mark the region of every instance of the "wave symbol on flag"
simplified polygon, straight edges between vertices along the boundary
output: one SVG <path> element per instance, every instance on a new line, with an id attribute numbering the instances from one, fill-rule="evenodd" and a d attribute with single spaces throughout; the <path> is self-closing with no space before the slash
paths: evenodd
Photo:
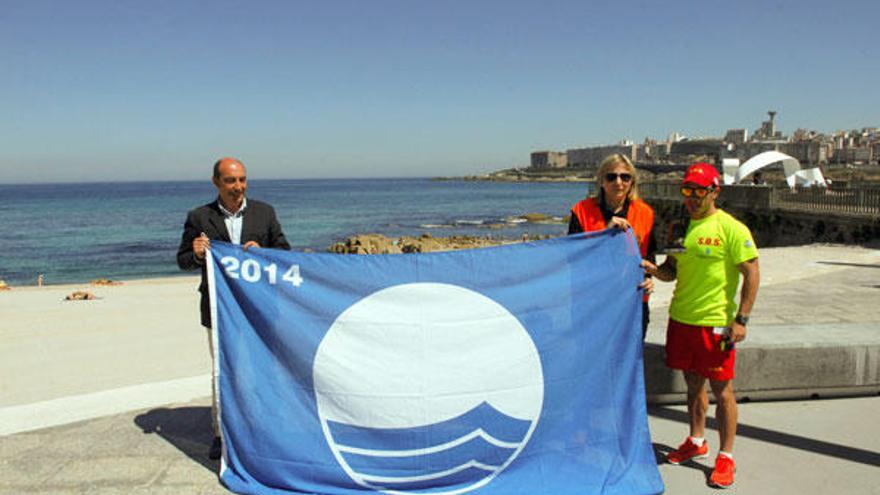
<path id="1" fill-rule="evenodd" d="M 429 426 L 406 429 L 379 429 L 358 427 L 329 421 L 329 426 L 334 442 L 348 465 L 358 477 L 370 485 L 383 490 L 416 490 L 428 487 L 447 486 L 477 481 L 495 472 L 513 456 L 529 432 L 531 422 L 509 417 L 485 403 L 455 419 Z M 433 445 L 419 448 L 407 448 L 410 438 L 426 438 L 432 440 Z"/>
<path id="2" fill-rule="evenodd" d="M 340 466 L 353 481 L 366 488 L 391 493 L 461 494 L 489 483 L 507 467 L 525 447 L 537 425 L 543 402 L 543 376 L 538 352 L 530 336 L 516 317 L 495 301 L 475 291 L 452 285 L 427 283 L 398 285 L 375 292 L 347 308 L 333 323 L 319 346 L 314 363 L 315 395 L 325 437 Z"/>

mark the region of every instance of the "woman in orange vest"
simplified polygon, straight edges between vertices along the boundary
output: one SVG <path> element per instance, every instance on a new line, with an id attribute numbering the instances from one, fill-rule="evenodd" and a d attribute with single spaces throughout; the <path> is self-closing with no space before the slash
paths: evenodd
<path id="1" fill-rule="evenodd" d="M 636 169 L 629 158 L 622 154 L 616 153 L 605 158 L 600 165 L 596 174 L 596 196 L 579 201 L 572 209 L 568 234 L 603 230 L 607 228 L 614 227 L 624 230 L 632 228 L 638 241 L 642 258 L 655 262 L 656 256 L 656 242 L 653 234 L 654 210 L 638 196 Z M 643 339 L 647 330 L 649 319 L 648 296 L 653 290 L 653 280 L 647 274 L 645 280 L 640 286 L 645 292 L 643 300 Z"/>

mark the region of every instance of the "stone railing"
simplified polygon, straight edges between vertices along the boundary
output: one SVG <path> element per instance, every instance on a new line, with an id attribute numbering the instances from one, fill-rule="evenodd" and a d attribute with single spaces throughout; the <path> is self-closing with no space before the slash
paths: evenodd
<path id="1" fill-rule="evenodd" d="M 840 214 L 849 216 L 880 217 L 880 187 L 857 187 L 853 188 L 800 188 L 792 191 L 786 188 L 773 190 L 771 205 L 775 208 L 803 211 Z"/>
<path id="2" fill-rule="evenodd" d="M 749 210 L 786 210 L 808 213 L 833 214 L 872 219 L 880 219 L 880 186 L 859 186 L 823 188 L 814 187 L 790 189 L 784 186 L 725 185 L 718 203 L 724 207 L 734 207 Z M 649 200 L 681 201 L 679 182 L 653 182 L 639 185 L 640 193 Z"/>

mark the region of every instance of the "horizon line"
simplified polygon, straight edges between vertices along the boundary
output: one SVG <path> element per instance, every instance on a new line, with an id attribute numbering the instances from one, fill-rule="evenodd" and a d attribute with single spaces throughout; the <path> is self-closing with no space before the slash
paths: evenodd
<path id="1" fill-rule="evenodd" d="M 192 182 L 201 182 L 210 183 L 210 176 L 209 178 L 168 180 L 139 179 L 101 180 L 74 180 L 68 181 L 64 180 L 43 182 L 0 182 L 0 187 L 13 186 L 61 185 L 106 184 L 169 183 Z M 251 179 L 247 182 L 255 182 L 275 181 L 279 180 L 288 181 L 294 180 L 301 181 L 346 180 L 412 180 L 435 179 L 457 179 L 467 177 L 463 176 L 385 176 L 363 177 L 308 177 L 304 178 L 280 177 L 272 177 Z"/>

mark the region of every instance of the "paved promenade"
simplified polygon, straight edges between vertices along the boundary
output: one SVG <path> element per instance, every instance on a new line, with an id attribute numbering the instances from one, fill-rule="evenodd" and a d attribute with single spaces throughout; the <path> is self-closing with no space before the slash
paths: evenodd
<path id="1" fill-rule="evenodd" d="M 0 310 L 5 324 L 0 329 L 0 488 L 0 494 L 200 494 L 229 493 L 216 481 L 217 464 L 204 457 L 210 439 L 206 373 L 208 365 L 205 335 L 195 322 L 195 279 L 181 279 L 133 282 L 124 286 L 92 289 L 103 299 L 80 303 L 59 303 L 70 287 L 17 290 L 0 294 Z M 833 344 L 849 350 L 855 379 L 877 382 L 876 355 L 872 355 L 880 337 L 880 252 L 854 248 L 813 246 L 762 250 L 762 285 L 744 352 L 762 356 L 761 366 L 776 362 L 778 373 L 802 377 L 803 393 L 811 390 L 810 380 L 822 380 L 825 362 L 811 367 L 784 354 L 800 341 L 802 350 Z M 753 494 L 880 493 L 880 396 L 812 400 L 752 401 L 741 404 L 739 434 L 735 451 L 739 468 L 736 485 L 728 491 Z M 679 444 L 687 432 L 685 409 L 679 405 L 653 405 L 648 410 L 654 446 L 659 457 Z M 684 466 L 658 465 L 669 493 L 709 493 L 705 483 L 712 459 Z M 660 345 L 672 284 L 662 284 L 653 300 L 653 321 L 647 344 Z M 717 433 L 713 429 L 706 434 L 713 451 L 717 446 Z M 833 396 L 832 388 L 821 388 L 820 397 Z"/>
<path id="2" fill-rule="evenodd" d="M 119 495 L 200 495 L 229 493 L 218 482 L 215 474 L 219 465 L 204 456 L 212 434 L 209 428 L 209 400 L 198 401 L 124 413 L 69 425 L 23 433 L 0 438 L 0 494 Z M 741 425 L 736 447 L 739 475 L 730 493 L 790 495 L 819 494 L 880 494 L 880 424 L 875 417 L 880 409 L 880 397 L 825 400 L 747 403 L 741 406 Z M 680 405 L 649 408 L 649 419 L 655 448 L 660 455 L 677 446 L 686 432 L 686 414 Z M 680 466 L 658 465 L 669 494 L 695 494 L 718 492 L 706 486 L 706 479 L 713 463 L 711 459 Z M 717 437 L 711 431 L 708 438 L 712 449 L 717 447 Z"/>

